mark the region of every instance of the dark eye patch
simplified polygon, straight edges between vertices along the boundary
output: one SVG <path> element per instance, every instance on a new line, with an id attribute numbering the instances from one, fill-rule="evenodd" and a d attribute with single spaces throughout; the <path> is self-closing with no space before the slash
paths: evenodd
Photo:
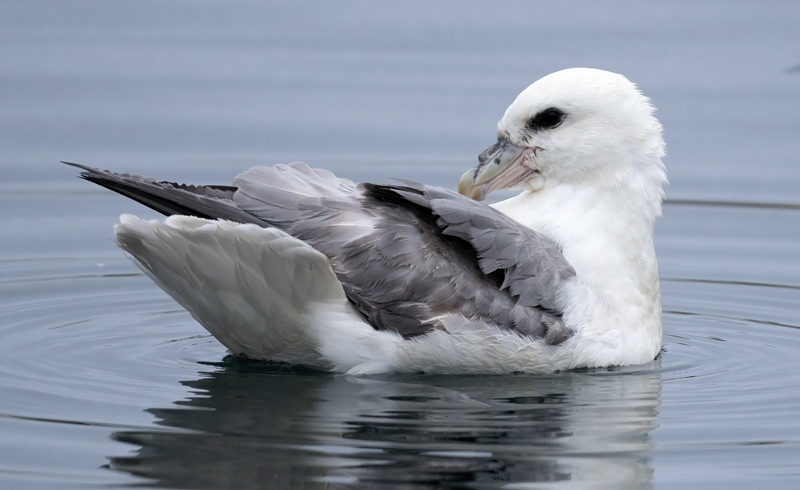
<path id="1" fill-rule="evenodd" d="M 539 113 L 529 121 L 528 128 L 534 131 L 540 131 L 548 129 L 552 129 L 560 125 L 567 115 L 559 109 L 550 107 Z"/>

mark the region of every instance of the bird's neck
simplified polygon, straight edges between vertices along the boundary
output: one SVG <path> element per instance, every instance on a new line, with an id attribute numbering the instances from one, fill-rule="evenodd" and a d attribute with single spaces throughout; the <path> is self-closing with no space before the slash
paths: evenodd
<path id="1" fill-rule="evenodd" d="M 527 191 L 514 198 L 498 203 L 495 207 L 519 222 L 543 234 L 555 242 L 574 269 L 583 294 L 589 294 L 592 300 L 575 302 L 582 305 L 590 305 L 582 311 L 566 312 L 574 324 L 585 324 L 601 337 L 608 333 L 612 336 L 622 328 L 630 338 L 642 337 L 637 341 L 661 348 L 661 307 L 657 265 L 653 242 L 654 219 L 660 214 L 661 188 L 660 182 L 653 182 L 649 189 L 633 186 L 610 186 L 606 188 L 561 184 L 533 192 Z"/>

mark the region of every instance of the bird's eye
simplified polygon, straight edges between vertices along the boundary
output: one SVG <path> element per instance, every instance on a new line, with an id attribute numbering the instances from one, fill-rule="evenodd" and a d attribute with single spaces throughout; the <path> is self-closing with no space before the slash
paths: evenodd
<path id="1" fill-rule="evenodd" d="M 528 125 L 531 130 L 538 131 L 555 128 L 562 123 L 566 115 L 558 109 L 554 108 L 550 108 L 541 112 L 531 119 Z"/>

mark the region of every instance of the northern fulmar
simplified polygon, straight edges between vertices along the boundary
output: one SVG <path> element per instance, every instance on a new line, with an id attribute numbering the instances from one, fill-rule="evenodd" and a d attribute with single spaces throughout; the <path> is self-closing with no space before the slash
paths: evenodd
<path id="1" fill-rule="evenodd" d="M 131 256 L 136 265 L 184 308 L 232 353 L 358 375 L 391 372 L 461 373 L 550 372 L 575 368 L 638 364 L 652 361 L 660 351 L 662 339 L 660 290 L 653 240 L 654 220 L 660 215 L 665 177 L 663 132 L 649 100 L 624 76 L 596 69 L 576 68 L 552 73 L 529 86 L 511 104 L 498 124 L 497 142 L 479 156 L 479 165 L 462 175 L 457 192 L 405 181 L 389 184 L 354 183 L 303 163 L 252 168 L 236 177 L 231 186 L 197 186 L 164 182 L 77 165 L 83 178 L 131 198 L 168 216 L 164 221 L 145 221 L 126 213 L 115 227 L 116 243 Z M 479 202 L 495 189 L 521 190 L 517 196 L 490 206 Z"/>

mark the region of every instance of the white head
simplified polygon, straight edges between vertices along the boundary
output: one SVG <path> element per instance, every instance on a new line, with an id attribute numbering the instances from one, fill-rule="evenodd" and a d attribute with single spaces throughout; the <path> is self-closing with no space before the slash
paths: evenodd
<path id="1" fill-rule="evenodd" d="M 659 203 L 662 195 L 661 186 L 667 181 L 661 160 L 665 153 L 660 124 L 653 115 L 654 108 L 636 86 L 621 75 L 596 69 L 572 68 L 551 74 L 537 81 L 524 90 L 509 107 L 498 124 L 498 142 L 479 156 L 480 165 L 464 174 L 459 184 L 459 193 L 481 200 L 493 190 L 503 188 L 535 191 L 565 183 L 578 186 L 605 187 L 633 186 L 648 194 L 648 202 Z"/>

